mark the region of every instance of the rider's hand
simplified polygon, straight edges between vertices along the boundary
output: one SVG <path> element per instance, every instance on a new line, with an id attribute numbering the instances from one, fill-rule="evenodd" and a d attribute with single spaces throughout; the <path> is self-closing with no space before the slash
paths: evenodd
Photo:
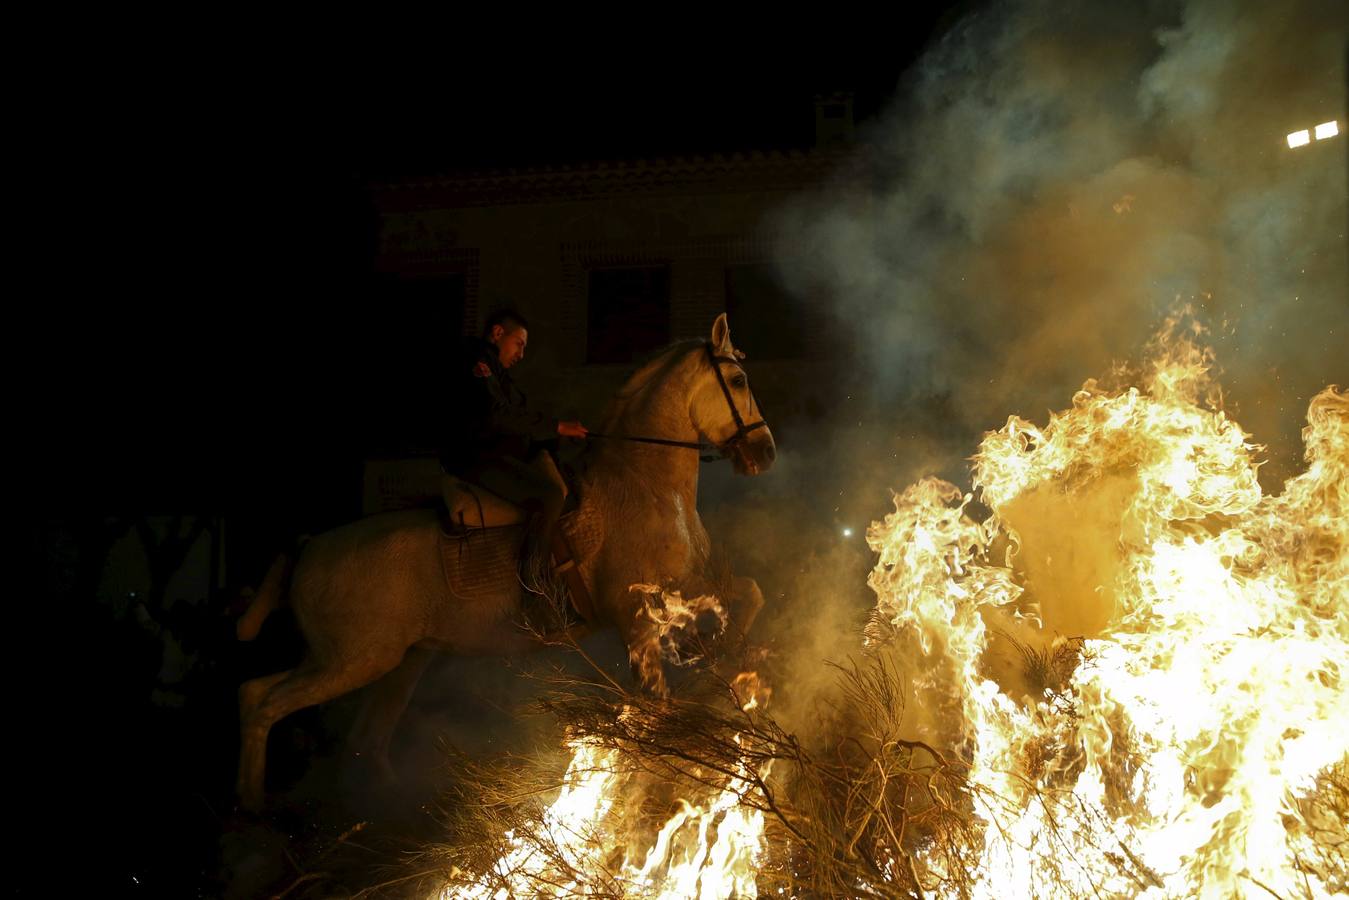
<path id="1" fill-rule="evenodd" d="M 588 430 L 578 421 L 559 421 L 557 428 L 558 434 L 565 437 L 578 438 L 585 438 L 588 434 Z"/>

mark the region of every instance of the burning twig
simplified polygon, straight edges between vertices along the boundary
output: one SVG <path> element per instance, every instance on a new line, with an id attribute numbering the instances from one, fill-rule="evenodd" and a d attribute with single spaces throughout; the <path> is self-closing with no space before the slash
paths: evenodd
<path id="1" fill-rule="evenodd" d="M 557 800 L 542 802 L 558 782 L 547 766 L 515 759 L 502 766 L 457 759 L 459 792 L 450 803 L 452 843 L 431 853 L 452 883 L 463 884 L 471 871 L 481 895 L 638 896 L 672 881 L 690 859 L 705 868 L 694 880 L 707 879 L 708 848 L 725 838 L 731 815 L 756 817 L 766 849 L 749 874 L 760 892 L 775 887 L 824 895 L 919 896 L 959 884 L 973 834 L 962 779 L 963 765 L 929 744 L 900 734 L 904 691 L 898 668 L 882 654 L 839 668 L 848 735 L 808 749 L 755 702 L 764 690 L 748 672 L 728 679 L 706 664 L 680 697 L 665 698 L 617 690 L 612 680 L 587 680 L 556 671 L 541 675 L 548 690 L 540 704 L 564 723 L 576 751 Z M 598 780 L 626 801 L 599 812 L 587 809 L 583 825 L 557 811 L 566 798 Z M 706 845 L 693 850 L 688 843 L 697 832 Z M 931 859 L 946 860 L 943 872 L 933 873 Z"/>

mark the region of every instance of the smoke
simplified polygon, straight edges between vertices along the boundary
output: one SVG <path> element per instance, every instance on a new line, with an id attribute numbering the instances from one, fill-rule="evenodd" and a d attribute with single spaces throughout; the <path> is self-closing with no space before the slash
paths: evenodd
<path id="1" fill-rule="evenodd" d="M 1062 405 L 1083 380 L 1132 355 L 1176 301 L 1196 303 L 1210 322 L 1238 418 L 1276 453 L 1293 449 L 1307 399 L 1329 381 L 1349 376 L 1344 359 L 1349 326 L 1349 282 L 1346 278 L 1345 144 L 1342 138 L 1291 151 L 1284 134 L 1344 115 L 1346 8 L 1336 3 L 1261 4 L 1200 0 L 1184 4 L 1003 4 L 971 16 L 939 42 L 904 81 L 891 111 L 872 129 L 859 165 L 869 184 L 841 192 L 834 186 L 783 211 L 779 225 L 808 248 L 780 261 L 786 282 L 801 296 L 826 296 L 850 328 L 879 402 L 948 393 L 962 422 L 979 430 L 997 426 L 1011 412 L 1033 415 Z"/>
<path id="2" fill-rule="evenodd" d="M 1081 383 L 1139 355 L 1167 313 L 1186 303 L 1209 329 L 1228 411 L 1269 451 L 1261 479 L 1270 490 L 1299 469 L 1306 402 L 1327 383 L 1349 380 L 1349 261 L 1346 257 L 1346 136 L 1290 150 L 1285 134 L 1345 116 L 1346 8 L 1335 2 L 1281 4 L 1196 0 L 1186 3 L 1106 4 L 1005 3 L 970 15 L 941 39 L 902 80 L 890 109 L 871 127 L 843 179 L 784 208 L 773 225 L 793 251 L 779 260 L 780 275 L 795 297 L 834 309 L 850 372 L 824 418 L 791 435 L 779 428 L 779 466 L 751 486 L 714 472 L 704 478 L 704 512 L 715 541 L 727 545 L 738 570 L 759 578 L 769 602 L 756 631 L 774 646 L 780 689 L 774 696 L 776 715 L 801 728 L 829 704 L 837 674 L 823 663 L 858 653 L 858 629 L 874 599 L 864 584 L 872 559 L 861 540 L 867 522 L 888 512 L 889 492 L 931 473 L 968 486 L 967 460 L 982 433 L 1016 414 L 1043 421 L 1046 410 L 1064 408 Z"/>

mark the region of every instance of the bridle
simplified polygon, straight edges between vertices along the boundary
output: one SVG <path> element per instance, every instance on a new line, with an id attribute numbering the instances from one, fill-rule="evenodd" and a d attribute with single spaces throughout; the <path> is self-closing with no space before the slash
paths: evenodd
<path id="1" fill-rule="evenodd" d="M 759 428 L 767 427 L 766 421 L 761 417 L 757 422 L 746 424 L 736 407 L 729 387 L 720 368 L 720 363 L 727 362 L 734 364 L 743 371 L 741 360 L 744 356 L 737 351 L 737 356 L 717 356 L 710 341 L 704 345 L 707 358 L 717 378 L 718 383 L 726 400 L 737 428 L 736 432 L 718 448 L 725 455 L 727 450 L 732 450 L 752 432 Z M 757 408 L 757 403 L 751 391 L 751 404 Z"/>
<path id="2" fill-rule="evenodd" d="M 701 455 L 702 461 L 714 461 L 738 453 L 745 438 L 756 429 L 768 427 L 762 416 L 758 421 L 747 424 L 739 412 L 724 376 L 720 368 L 720 362 L 732 363 L 743 371 L 743 353 L 735 350 L 736 356 L 718 356 L 709 340 L 704 346 L 705 355 L 715 374 L 720 388 L 729 408 L 736 427 L 735 433 L 720 445 L 701 442 L 691 442 L 640 436 L 618 435 L 589 432 L 589 437 L 628 441 L 704 451 L 716 449 L 718 455 Z M 751 392 L 751 405 L 758 409 L 757 401 Z"/>

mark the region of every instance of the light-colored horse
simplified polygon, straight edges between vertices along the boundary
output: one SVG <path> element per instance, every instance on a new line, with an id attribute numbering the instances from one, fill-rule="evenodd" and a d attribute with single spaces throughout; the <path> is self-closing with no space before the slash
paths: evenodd
<path id="1" fill-rule="evenodd" d="M 522 589 L 513 556 L 520 532 L 515 529 L 482 529 L 447 553 L 434 510 L 409 510 L 370 517 L 312 538 L 293 566 L 278 560 L 238 627 L 241 640 L 255 637 L 267 613 L 287 596 L 308 647 L 298 667 L 247 682 L 240 687 L 241 753 L 237 787 L 243 807 L 257 810 L 263 802 L 267 735 L 276 721 L 300 709 L 327 701 L 379 680 L 367 709 L 373 754 L 383 760 L 390 736 L 433 652 L 478 655 L 516 654 L 540 646 L 539 638 L 521 626 Z M 653 622 L 645 612 L 646 595 L 633 586 L 657 584 L 690 596 L 710 590 L 709 538 L 696 509 L 699 456 L 688 449 L 607 440 L 594 447 L 580 485 L 580 509 L 562 522 L 595 608 L 591 624 L 617 626 L 644 689 L 665 691 Z M 760 417 L 722 314 L 713 325 L 710 345 L 700 341 L 678 343 L 630 377 L 609 408 L 602 433 L 717 444 L 729 454 L 739 474 L 757 474 L 769 469 L 777 453 L 768 427 L 745 427 Z M 747 631 L 763 600 L 753 579 L 732 578 L 726 598 L 739 627 Z"/>

